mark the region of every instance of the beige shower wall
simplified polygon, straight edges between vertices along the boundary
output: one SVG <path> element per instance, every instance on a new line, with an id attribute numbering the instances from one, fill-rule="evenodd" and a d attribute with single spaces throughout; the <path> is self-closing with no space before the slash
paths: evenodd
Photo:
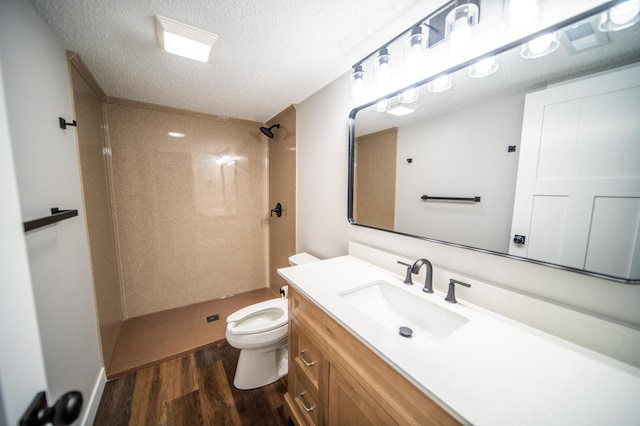
<path id="1" fill-rule="evenodd" d="M 124 310 L 127 318 L 239 293 L 267 286 L 268 211 L 267 204 L 267 145 L 258 129 L 261 124 L 243 120 L 225 119 L 161 107 L 110 98 L 106 104 L 109 140 L 111 144 L 117 233 L 119 237 L 124 294 Z M 226 154 L 234 164 L 220 163 Z M 186 135 L 179 138 L 169 136 L 170 131 Z"/>
<path id="2" fill-rule="evenodd" d="M 103 108 L 101 100 L 104 94 L 77 55 L 68 51 L 69 67 L 73 91 L 74 107 L 74 119 L 78 122 L 77 131 L 78 150 L 79 154 L 84 208 L 86 215 L 87 230 L 101 344 L 104 365 L 109 365 L 124 318 L 122 307 L 121 285 L 118 272 L 117 255 L 112 214 L 111 197 L 109 186 L 109 147 L 103 131 Z"/>

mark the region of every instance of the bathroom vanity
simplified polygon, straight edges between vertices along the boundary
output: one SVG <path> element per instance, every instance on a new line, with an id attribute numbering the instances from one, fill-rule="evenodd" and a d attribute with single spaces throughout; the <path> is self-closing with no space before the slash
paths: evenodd
<path id="1" fill-rule="evenodd" d="M 536 424 L 637 424 L 640 419 L 637 397 L 640 393 L 640 369 L 631 366 L 465 302 L 461 291 L 458 304 L 445 303 L 443 293 L 427 294 L 422 292 L 422 284 L 404 285 L 401 276 L 352 256 L 343 256 L 278 271 L 289 283 L 289 388 L 284 400 L 288 416 L 297 424 L 472 424 L 479 425 Z M 413 330 L 409 338 L 398 333 L 401 325 Z"/>

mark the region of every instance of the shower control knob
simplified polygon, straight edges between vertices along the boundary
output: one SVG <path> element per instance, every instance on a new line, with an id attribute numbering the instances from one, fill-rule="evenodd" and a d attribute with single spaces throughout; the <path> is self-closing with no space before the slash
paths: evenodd
<path id="1" fill-rule="evenodd" d="M 518 245 L 523 245 L 525 242 L 525 238 L 527 238 L 523 235 L 515 235 L 513 241 L 514 243 Z"/>
<path id="2" fill-rule="evenodd" d="M 271 210 L 270 216 L 273 216 L 273 213 L 275 213 L 277 217 L 281 217 L 282 213 L 282 207 L 281 203 L 277 203 L 275 208 Z"/>

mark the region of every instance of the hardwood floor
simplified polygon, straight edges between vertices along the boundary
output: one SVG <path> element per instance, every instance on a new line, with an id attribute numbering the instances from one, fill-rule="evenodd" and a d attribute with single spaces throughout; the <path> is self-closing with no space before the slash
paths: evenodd
<path id="1" fill-rule="evenodd" d="M 239 353 L 238 349 L 231 347 L 224 339 L 195 352 L 168 360 L 139 370 L 107 382 L 98 410 L 94 424 L 111 426 L 128 425 L 170 426 L 179 425 L 288 425 L 283 412 L 283 395 L 288 387 L 286 377 L 271 385 L 252 391 L 241 391 L 234 388 L 232 384 Z"/>

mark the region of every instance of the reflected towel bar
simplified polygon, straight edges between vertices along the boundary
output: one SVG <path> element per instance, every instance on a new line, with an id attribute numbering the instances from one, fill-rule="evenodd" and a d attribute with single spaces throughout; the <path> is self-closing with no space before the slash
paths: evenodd
<path id="1" fill-rule="evenodd" d="M 23 223 L 25 232 L 35 229 L 67 219 L 78 215 L 78 210 L 60 210 L 54 207 L 55 208 L 51 208 L 51 216 L 49 216 L 29 221 Z"/>
<path id="2" fill-rule="evenodd" d="M 478 202 L 482 201 L 480 196 L 470 197 L 438 197 L 425 195 L 421 195 L 421 199 L 425 201 L 433 200 L 442 201 L 455 201 L 474 202 Z"/>

